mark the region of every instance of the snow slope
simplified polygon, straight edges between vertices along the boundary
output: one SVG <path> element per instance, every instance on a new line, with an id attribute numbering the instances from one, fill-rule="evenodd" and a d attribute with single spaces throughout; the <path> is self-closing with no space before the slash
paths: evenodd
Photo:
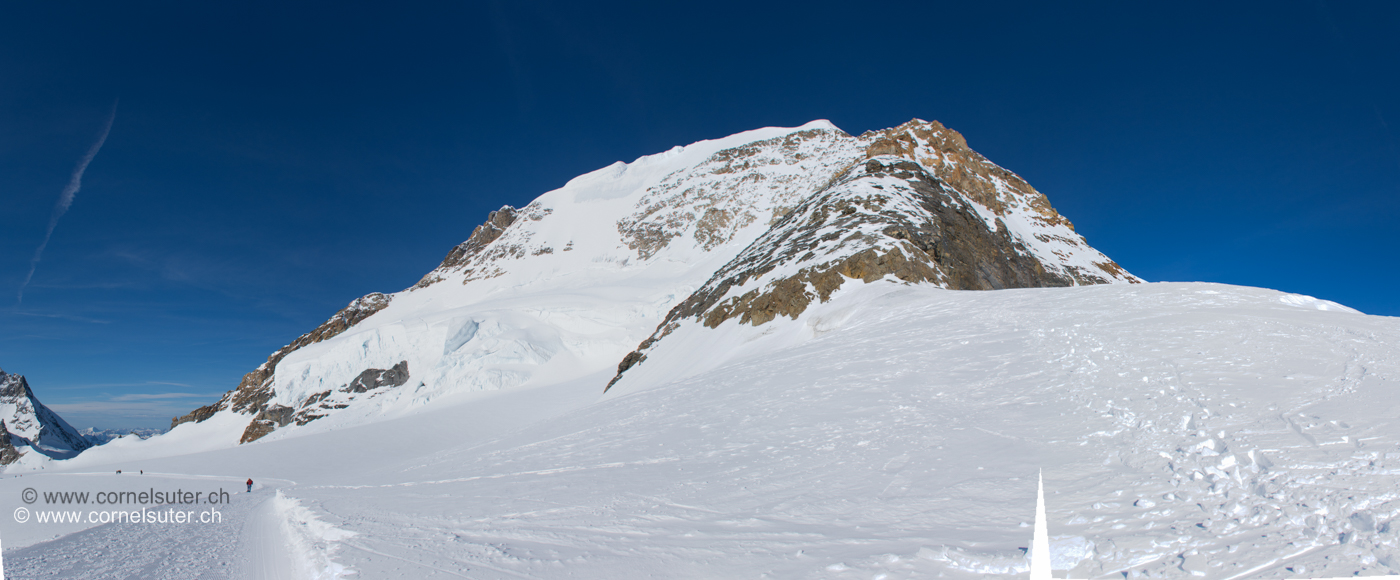
<path id="1" fill-rule="evenodd" d="M 1052 563 L 1074 577 L 1271 578 L 1394 574 L 1400 559 L 1400 320 L 1356 313 L 1332 303 L 1268 290 L 1208 284 L 1145 284 L 969 292 L 877 282 L 843 286 L 825 303 L 757 327 L 730 320 L 716 327 L 682 327 L 657 346 L 640 374 L 600 396 L 598 386 L 611 370 L 549 384 L 465 395 L 412 416 L 177 456 L 150 457 L 149 446 L 115 443 L 36 473 L 0 478 L 0 497 L 18 497 L 20 487 L 89 486 L 90 477 L 54 471 L 110 472 L 117 468 L 275 481 L 278 493 L 306 511 L 282 510 L 322 522 L 290 527 L 316 531 L 299 561 L 320 563 L 317 573 L 351 570 L 360 578 L 950 578 L 1025 577 L 1038 474 L 1043 469 Z M 68 552 L 57 543 L 11 547 L 17 523 L 0 519 L 7 570 L 35 570 Z M 125 541 L 91 562 L 120 558 L 141 544 Z"/>

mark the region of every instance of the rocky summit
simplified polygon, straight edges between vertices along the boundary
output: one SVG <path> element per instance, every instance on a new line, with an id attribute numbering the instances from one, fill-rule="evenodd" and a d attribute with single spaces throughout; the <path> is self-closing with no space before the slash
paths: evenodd
<path id="1" fill-rule="evenodd" d="M 1090 246 L 1040 193 L 1018 176 L 973 151 L 960 134 L 938 123 L 918 120 L 855 137 L 822 120 L 795 128 L 766 128 L 681 147 L 586 174 L 520 208 L 504 207 L 494 212 L 415 285 L 396 294 L 367 294 L 275 353 L 218 401 L 172 420 L 173 430 L 221 415 L 241 418 L 239 431 L 211 435 L 249 443 L 283 430 L 328 429 L 402 415 L 435 399 L 600 374 L 599 390 L 613 389 L 677 329 L 693 325 L 698 333 L 730 324 L 757 326 L 800 317 L 807 308 L 854 284 L 917 284 L 960 291 L 1140 282 L 1112 260 Z"/>

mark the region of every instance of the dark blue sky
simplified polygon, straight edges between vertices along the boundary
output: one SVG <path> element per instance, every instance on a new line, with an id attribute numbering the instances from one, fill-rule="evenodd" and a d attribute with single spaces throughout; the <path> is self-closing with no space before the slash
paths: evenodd
<path id="1" fill-rule="evenodd" d="M 1334 300 L 1373 314 L 1400 315 L 1396 226 L 1400 208 L 1400 100 L 1400 4 L 1389 2 L 1142 3 L 1138 2 L 826 3 L 521 3 L 264 3 L 10 2 L 0 13 L 0 368 L 27 375 L 40 396 L 80 427 L 167 426 L 169 417 L 213 400 L 274 351 L 362 294 L 410 287 L 500 204 L 520 205 L 582 173 L 680 145 L 764 126 L 793 126 L 824 117 L 854 135 L 919 118 L 939 120 L 964 134 L 971 146 L 1041 189 L 1095 246 L 1144 279 L 1156 281 L 1210 281 L 1274 288 Z M 15 299 L 60 193 L 118 97 L 116 121 L 71 208 L 59 223 L 20 305 Z"/>

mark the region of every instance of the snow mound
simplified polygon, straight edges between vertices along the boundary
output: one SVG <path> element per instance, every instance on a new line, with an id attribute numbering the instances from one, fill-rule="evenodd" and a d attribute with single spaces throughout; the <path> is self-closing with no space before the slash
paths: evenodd
<path id="1" fill-rule="evenodd" d="M 1280 297 L 1280 301 L 1287 304 L 1304 308 L 1313 308 L 1319 310 L 1358 313 L 1358 311 L 1335 302 L 1326 300 L 1318 299 L 1310 296 L 1295 294 L 1288 294 Z"/>

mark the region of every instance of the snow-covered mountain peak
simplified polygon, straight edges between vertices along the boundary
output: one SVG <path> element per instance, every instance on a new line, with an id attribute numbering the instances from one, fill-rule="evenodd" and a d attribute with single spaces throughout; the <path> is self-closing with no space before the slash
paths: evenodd
<path id="1" fill-rule="evenodd" d="M 7 437 L 7 445 L 0 442 L 0 448 L 13 449 L 27 447 L 49 457 L 62 458 L 73 456 L 92 445 L 74 428 L 38 400 L 23 375 L 10 374 L 0 369 L 0 423 L 5 427 L 0 437 Z M 6 463 L 3 458 L 18 459 L 23 451 L 10 452 L 0 449 L 0 464 Z"/>
<path id="2" fill-rule="evenodd" d="M 610 370 L 644 339 L 664 335 L 665 324 L 687 317 L 717 323 L 734 317 L 757 326 L 778 317 L 795 317 L 810 301 L 824 301 L 849 278 L 867 282 L 885 279 L 965 290 L 1138 281 L 1085 242 L 1037 191 L 968 148 L 962 136 L 937 123 L 918 120 L 855 137 L 820 119 L 795 128 L 764 128 L 679 147 L 584 174 L 518 209 L 507 206 L 495 211 L 416 285 L 397 294 L 368 296 L 274 354 L 222 400 L 174 421 L 172 435 L 221 413 L 239 414 L 248 428 L 230 440 L 250 441 L 286 430 L 321 430 L 402 415 L 435 401 L 528 384 L 544 384 Z M 353 387 L 360 376 L 391 371 L 398 380 L 368 388 Z"/>

